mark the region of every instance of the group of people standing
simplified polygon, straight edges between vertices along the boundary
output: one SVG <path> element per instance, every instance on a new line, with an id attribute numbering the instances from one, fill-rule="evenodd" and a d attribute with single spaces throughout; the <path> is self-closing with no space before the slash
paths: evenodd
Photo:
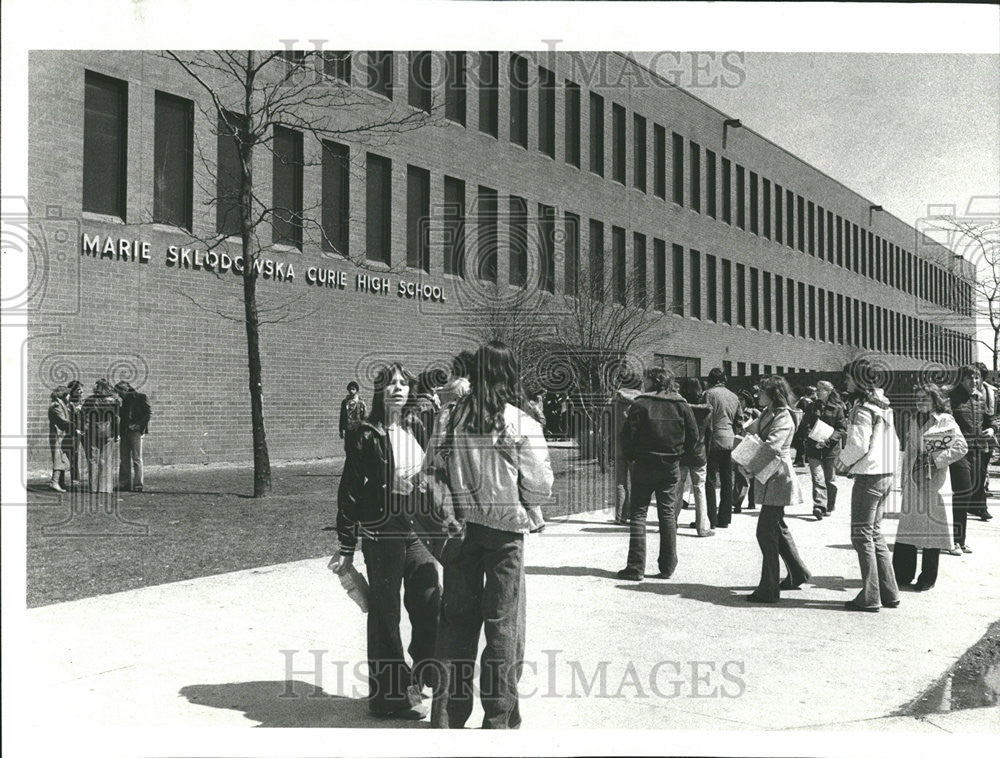
<path id="1" fill-rule="evenodd" d="M 124 381 L 113 386 L 105 378 L 96 380 L 91 396 L 84 398 L 82 382 L 74 380 L 51 391 L 48 412 L 49 438 L 52 466 L 49 490 L 62 493 L 75 488 L 88 488 L 93 492 L 110 493 L 117 489 L 141 492 L 143 488 L 143 436 L 147 434 L 151 411 L 147 396 Z"/>
<path id="2" fill-rule="evenodd" d="M 517 689 L 525 648 L 524 536 L 545 526 L 539 507 L 551 497 L 553 473 L 541 424 L 526 411 L 518 364 L 510 347 L 493 341 L 455 359 L 451 381 L 436 389 L 395 361 L 377 371 L 370 411 L 361 404 L 356 385 L 342 404 L 341 427 L 347 454 L 338 491 L 337 529 L 340 549 L 329 564 L 339 575 L 350 571 L 359 540 L 370 586 L 367 625 L 370 712 L 381 717 L 423 719 L 424 687 L 432 693 L 431 725 L 440 728 L 462 728 L 473 709 L 473 678 L 481 629 L 485 634 L 479 685 L 485 728 L 518 728 L 521 722 Z M 400 631 L 401 592 L 413 632 L 408 649 L 413 665 L 406 662 Z M 439 581 L 438 564 L 443 568 L 443 583 Z"/>
<path id="3" fill-rule="evenodd" d="M 746 491 L 739 479 L 750 480 L 749 507 L 761 506 L 756 533 L 763 560 L 758 587 L 745 598 L 750 602 L 776 603 L 782 590 L 794 590 L 812 579 L 784 519 L 784 508 L 804 501 L 795 469 L 793 443 L 801 438 L 811 474 L 814 516 L 819 520 L 835 511 L 838 475 L 851 478 L 851 535 L 862 575 L 862 590 L 845 605 L 849 610 L 872 611 L 899 605 L 899 585 L 910 585 L 916 575 L 917 549 L 923 550 L 923 563 L 914 590 L 928 590 L 936 583 L 939 551 L 960 555 L 972 552 L 966 541 L 968 514 L 989 520 L 985 491 L 987 468 L 995 441 L 996 389 L 983 382 L 984 367 L 973 365 L 960 369 L 958 383 L 947 391 L 926 381 L 913 389 L 917 412 L 907 422 L 902 457 L 891 404 L 875 381 L 876 371 L 861 358 L 844 367 L 845 400 L 830 382 L 818 382 L 815 398 L 800 408 L 784 377 L 765 376 L 756 388 L 757 415 L 749 410 L 747 402 L 728 389 L 723 371 L 713 368 L 704 394 L 697 379 L 676 379 L 662 367 L 645 371 L 643 392 L 631 402 L 622 431 L 622 447 L 631 467 L 629 556 L 617 578 L 640 582 L 645 576 L 646 517 L 652 495 L 656 495 L 659 526 L 658 578 L 670 578 L 677 567 L 676 539 L 677 517 L 686 483 L 692 488 L 698 536 L 710 536 L 718 528 L 727 528 Z M 774 451 L 776 463 L 761 480 L 733 465 L 732 452 L 741 437 L 753 434 Z M 890 553 L 880 527 L 896 470 L 901 473 L 901 519 L 894 552 Z M 821 420 L 826 434 L 810 434 Z M 782 561 L 787 569 L 784 579 L 779 573 Z"/>

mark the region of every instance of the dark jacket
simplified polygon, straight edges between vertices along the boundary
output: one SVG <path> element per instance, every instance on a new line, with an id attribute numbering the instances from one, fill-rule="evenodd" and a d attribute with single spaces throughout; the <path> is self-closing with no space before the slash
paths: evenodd
<path id="1" fill-rule="evenodd" d="M 339 421 L 339 432 L 342 436 L 347 432 L 356 430 L 367 415 L 367 410 L 364 402 L 359 395 L 349 395 L 342 400 L 340 412 Z"/>
<path id="2" fill-rule="evenodd" d="M 818 398 L 807 407 L 803 418 L 799 426 L 805 446 L 805 453 L 808 458 L 820 460 L 835 458 L 839 455 L 840 449 L 847 432 L 847 426 L 846 407 L 841 401 L 830 398 L 825 402 Z M 817 421 L 821 420 L 833 428 L 833 433 L 824 447 L 818 447 L 816 442 L 807 436 Z"/>
<path id="3" fill-rule="evenodd" d="M 691 406 L 676 392 L 667 393 L 641 394 L 635 398 L 628 412 L 622 432 L 622 445 L 626 458 L 632 461 L 643 456 L 668 460 L 678 460 L 683 457 L 690 458 L 694 453 L 698 438 L 698 431 Z"/>
<path id="4" fill-rule="evenodd" d="M 433 514 L 433 501 L 428 494 L 415 491 L 412 496 L 392 496 L 391 485 L 395 464 L 391 445 L 385 429 L 380 425 L 363 422 L 349 443 L 343 472 L 338 490 L 337 529 L 341 554 L 353 554 L 360 536 L 376 537 L 383 531 L 400 528 L 400 518 L 411 520 L 410 527 L 420 536 L 436 536 L 443 528 L 444 518 L 442 513 Z M 411 431 L 423 447 L 426 442 L 426 435 L 417 421 Z"/>
<path id="5" fill-rule="evenodd" d="M 148 433 L 148 425 L 151 415 L 151 410 L 148 398 L 143 392 L 124 393 L 122 399 L 120 413 L 120 422 L 123 432 L 132 431 L 129 426 L 137 424 L 139 433 L 144 434 Z"/>
<path id="6" fill-rule="evenodd" d="M 713 410 L 711 406 L 706 404 L 691 404 L 690 407 L 693 413 L 697 430 L 697 440 L 692 454 L 681 462 L 695 468 L 706 465 L 707 461 L 706 449 L 712 434 L 712 426 Z"/>
<path id="7" fill-rule="evenodd" d="M 973 397 L 963 386 L 959 385 L 949 392 L 949 397 L 953 416 L 966 439 L 970 450 L 977 449 L 984 450 L 990 448 L 990 438 L 983 434 L 983 430 L 992 427 L 993 419 L 992 409 L 987 408 L 985 394 L 981 390 L 978 397 Z"/>

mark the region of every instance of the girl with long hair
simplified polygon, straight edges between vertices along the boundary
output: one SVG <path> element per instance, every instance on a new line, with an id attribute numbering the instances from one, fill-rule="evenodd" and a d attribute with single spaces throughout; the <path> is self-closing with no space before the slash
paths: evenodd
<path id="1" fill-rule="evenodd" d="M 937 384 L 925 383 L 914 388 L 917 413 L 908 426 L 905 446 L 901 463 L 902 480 L 901 515 L 894 546 L 892 565 L 899 586 L 909 586 L 916 574 L 918 548 L 923 553 L 921 571 L 915 586 L 916 591 L 928 590 L 936 584 L 940 551 L 951 549 L 953 537 L 952 515 L 948 501 L 953 497 L 948 474 L 949 465 L 965 456 L 968 451 L 968 445 L 950 410 L 947 398 Z"/>
<path id="2" fill-rule="evenodd" d="M 435 427 L 444 438 L 430 442 L 436 459 L 429 464 L 443 472 L 455 514 L 464 524 L 464 538 L 456 555 L 444 560 L 444 585 L 438 649 L 443 679 L 435 694 L 431 725 L 441 728 L 463 728 L 473 708 L 472 680 L 481 628 L 486 636 L 482 654 L 480 692 L 484 713 L 483 728 L 518 728 L 521 724 L 517 687 L 524 652 L 525 630 L 524 538 L 536 526 L 532 513 L 550 498 L 553 478 L 548 450 L 540 424 L 517 406 L 521 397 L 518 365 L 512 350 L 501 342 L 491 342 L 477 350 L 469 372 L 471 392 L 441 412 L 448 415 Z"/>
<path id="3" fill-rule="evenodd" d="M 339 554 L 332 559 L 329 567 L 341 575 L 351 569 L 355 549 L 360 538 L 370 589 L 367 629 L 367 650 L 369 670 L 369 710 L 376 715 L 390 718 L 421 719 L 427 714 L 421 709 L 422 685 L 435 685 L 426 675 L 432 671 L 441 591 L 435 561 L 414 527 L 414 516 L 422 510 L 420 499 L 423 495 L 419 477 L 423 464 L 426 435 L 410 392 L 416 378 L 396 361 L 378 370 L 370 414 L 351 439 L 338 494 L 337 528 L 340 545 Z M 409 650 L 413 665 L 406 663 L 400 632 L 400 588 L 412 628 Z"/>
<path id="4" fill-rule="evenodd" d="M 889 551 L 880 528 L 885 506 L 891 489 L 899 448 L 892 409 L 882 389 L 877 385 L 878 373 L 867 359 L 861 358 L 844 366 L 845 385 L 853 404 L 848 415 L 848 436 L 837 462 L 838 470 L 853 479 L 851 503 L 851 541 L 857 552 L 862 576 L 862 589 L 854 599 L 844 603 L 847 610 L 877 612 L 881 607 L 896 608 L 899 604 L 899 593 Z"/>
<path id="5" fill-rule="evenodd" d="M 793 463 L 792 441 L 797 427 L 792 410 L 794 397 L 785 379 L 779 376 L 766 376 L 760 381 L 758 401 L 763 413 L 745 429 L 748 434 L 754 433 L 777 454 L 779 466 L 762 484 L 758 479 L 755 496 L 761 508 L 756 531 L 756 535 L 762 555 L 761 577 L 757 589 L 745 598 L 750 602 L 777 603 L 780 597 L 780 590 L 796 589 L 812 577 L 800 557 L 795 544 L 784 518 L 785 507 L 802 501 Z M 784 561 L 788 575 L 781 581 L 779 559 Z"/>

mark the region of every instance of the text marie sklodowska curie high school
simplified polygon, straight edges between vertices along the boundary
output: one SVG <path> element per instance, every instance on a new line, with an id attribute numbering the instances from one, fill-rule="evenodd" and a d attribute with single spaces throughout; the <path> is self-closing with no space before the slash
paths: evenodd
<path id="1" fill-rule="evenodd" d="M 482 306 L 486 281 L 573 296 L 597 266 L 614 283 L 634 276 L 651 307 L 664 312 L 661 336 L 642 358 L 699 375 L 718 365 L 734 376 L 775 370 L 834 370 L 859 352 L 877 353 L 887 367 L 912 370 L 931 360 L 952 366 L 972 359 L 971 265 L 865 198 L 677 86 L 657 77 L 629 56 L 615 52 L 432 52 L 339 52 L 329 74 L 402 110 L 441 103 L 440 120 L 383 144 L 311 142 L 291 127 L 275 132 L 275 154 L 260 150 L 254 172 L 259 195 L 315 221 L 338 253 L 298 229 L 276 229 L 257 265 L 260 304 L 289 316 L 264 325 L 261 340 L 268 442 L 273 460 L 324 457 L 335 449 L 334 417 L 347 382 L 356 378 L 369 395 L 374 365 L 395 358 L 415 370 L 448 366 L 452 355 L 475 344 L 468 317 Z M 155 413 L 145 445 L 148 463 L 245 461 L 249 447 L 246 341 L 242 323 L 240 239 L 231 238 L 210 250 L 194 241 L 218 235 L 217 183 L 206 167 L 233 161 L 204 91 L 175 63 L 149 51 L 34 51 L 29 58 L 29 206 L 37 247 L 27 349 L 29 468 L 42 468 L 48 454 L 45 416 L 50 388 L 75 378 L 90 388 L 98 377 L 124 378 L 148 395 Z M 412 69 L 429 66 L 435 74 L 426 84 Z M 339 253 L 365 259 L 363 268 Z"/>

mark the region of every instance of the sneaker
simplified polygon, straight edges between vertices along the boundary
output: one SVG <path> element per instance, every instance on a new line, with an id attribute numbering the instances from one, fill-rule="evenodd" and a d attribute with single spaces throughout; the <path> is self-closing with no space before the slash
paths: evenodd
<path id="1" fill-rule="evenodd" d="M 932 584 L 926 584 L 922 582 L 917 581 L 913 588 L 915 591 L 920 592 L 926 591 L 931 589 L 935 586 Z"/>
<path id="2" fill-rule="evenodd" d="M 954 556 L 959 556 L 963 555 L 962 549 L 956 544 L 949 550 L 941 550 L 942 554 Z"/>
<path id="3" fill-rule="evenodd" d="M 965 554 L 971 554 L 972 552 L 971 548 L 967 545 L 965 544 L 961 544 L 963 545 L 960 545 L 961 552 Z"/>
<path id="4" fill-rule="evenodd" d="M 642 581 L 643 577 L 642 574 L 631 569 L 626 568 L 616 573 L 618 579 L 626 581 L 632 581 L 637 582 Z"/>
<path id="5" fill-rule="evenodd" d="M 880 607 L 865 607 L 857 605 L 853 600 L 844 602 L 844 609 L 851 611 L 858 611 L 874 613 L 879 611 Z"/>
<path id="6" fill-rule="evenodd" d="M 714 536 L 716 532 L 714 529 L 709 529 L 702 532 L 698 532 L 697 537 L 707 537 Z"/>
<path id="7" fill-rule="evenodd" d="M 817 520 L 821 520 L 826 515 L 826 511 L 818 506 L 813 508 L 812 512 L 814 516 Z"/>

